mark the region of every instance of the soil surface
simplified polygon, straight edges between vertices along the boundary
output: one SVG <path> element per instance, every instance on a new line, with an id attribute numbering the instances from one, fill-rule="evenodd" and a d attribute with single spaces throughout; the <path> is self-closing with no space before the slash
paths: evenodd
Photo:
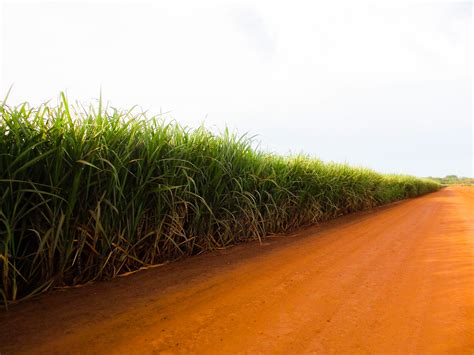
<path id="1" fill-rule="evenodd" d="M 105 353 L 199 353 L 203 354 L 266 353 L 295 354 L 303 353 L 340 354 L 372 353 L 472 354 L 474 350 L 474 187 L 451 187 L 429 195 L 369 211 L 351 215 L 289 235 L 266 238 L 263 243 L 253 242 L 179 261 L 106 282 L 100 282 L 80 288 L 60 290 L 11 306 L 8 312 L 0 310 L 0 354 L 36 353 L 86 354 Z"/>

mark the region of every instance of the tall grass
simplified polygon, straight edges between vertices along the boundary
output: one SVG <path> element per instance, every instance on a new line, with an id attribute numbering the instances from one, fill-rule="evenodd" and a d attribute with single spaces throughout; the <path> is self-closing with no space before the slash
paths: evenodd
<path id="1" fill-rule="evenodd" d="M 0 107 L 0 233 L 1 297 L 4 303 L 28 297 L 56 286 L 81 284 L 91 280 L 105 279 L 149 265 L 250 239 L 261 238 L 268 234 L 284 232 L 348 213 L 437 190 L 439 184 L 407 176 L 385 176 L 369 170 L 338 164 L 328 164 L 302 156 L 289 158 L 278 156 L 253 149 L 251 139 L 226 132 L 217 136 L 202 128 L 191 130 L 146 115 L 92 106 L 86 109 L 68 104 L 66 97 L 62 94 L 59 106 L 43 105 L 34 109 L 27 104 L 11 107 L 4 103 Z"/>

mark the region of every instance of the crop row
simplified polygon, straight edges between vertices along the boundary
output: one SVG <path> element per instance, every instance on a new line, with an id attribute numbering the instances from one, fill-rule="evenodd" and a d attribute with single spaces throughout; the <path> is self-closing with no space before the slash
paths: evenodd
<path id="1" fill-rule="evenodd" d="M 408 176 L 383 175 L 367 169 L 323 162 L 305 156 L 283 157 L 254 149 L 252 139 L 225 132 L 217 136 L 203 128 L 192 130 L 140 113 L 124 112 L 99 106 L 84 108 L 69 104 L 63 94 L 58 106 L 44 105 L 32 109 L 27 103 L 13 108 L 4 103 L 0 107 L 0 298 L 4 302 L 22 299 L 57 286 L 81 284 L 91 280 L 105 279 L 149 265 L 250 239 L 259 239 L 269 234 L 284 232 L 346 214 L 437 190 L 440 185 L 432 181 Z"/>

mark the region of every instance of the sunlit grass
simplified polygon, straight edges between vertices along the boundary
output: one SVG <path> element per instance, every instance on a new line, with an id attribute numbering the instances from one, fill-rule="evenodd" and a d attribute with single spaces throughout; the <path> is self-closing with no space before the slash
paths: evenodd
<path id="1" fill-rule="evenodd" d="M 437 190 L 440 186 L 432 181 L 406 176 L 385 176 L 369 170 L 338 164 L 328 164 L 302 156 L 287 158 L 266 153 L 253 148 L 251 139 L 226 132 L 217 136 L 204 129 L 190 130 L 154 117 L 91 106 L 86 109 L 69 105 L 63 94 L 59 106 L 43 105 L 33 109 L 27 104 L 11 107 L 6 104 L 0 105 L 0 235 L 1 295 L 4 302 L 22 299 L 56 286 L 81 284 L 91 280 L 108 278 L 177 257 L 225 246 L 244 240 L 261 238 L 268 234 L 285 232 L 344 214 Z"/>

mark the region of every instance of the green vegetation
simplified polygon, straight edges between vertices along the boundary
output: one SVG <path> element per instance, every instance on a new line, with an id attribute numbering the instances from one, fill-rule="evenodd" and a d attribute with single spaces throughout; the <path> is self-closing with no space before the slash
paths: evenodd
<path id="1" fill-rule="evenodd" d="M 444 185 L 474 185 L 474 178 L 464 177 L 459 177 L 455 175 L 447 175 L 447 176 L 443 178 L 437 177 L 430 177 L 431 180 L 436 181 L 441 184 Z"/>
<path id="2" fill-rule="evenodd" d="M 282 157 L 253 149 L 251 139 L 227 133 L 217 136 L 202 128 L 191 130 L 143 114 L 91 107 L 86 109 L 69 105 L 63 94 L 59 106 L 43 105 L 35 109 L 25 104 L 16 107 L 0 105 L 0 233 L 1 297 L 5 303 L 25 298 L 56 286 L 81 284 L 91 280 L 105 279 L 149 265 L 250 239 L 261 238 L 268 234 L 285 232 L 352 212 L 437 190 L 440 186 L 432 181 L 406 176 L 385 176 L 369 170 L 338 164 L 327 164 L 304 156 Z"/>

